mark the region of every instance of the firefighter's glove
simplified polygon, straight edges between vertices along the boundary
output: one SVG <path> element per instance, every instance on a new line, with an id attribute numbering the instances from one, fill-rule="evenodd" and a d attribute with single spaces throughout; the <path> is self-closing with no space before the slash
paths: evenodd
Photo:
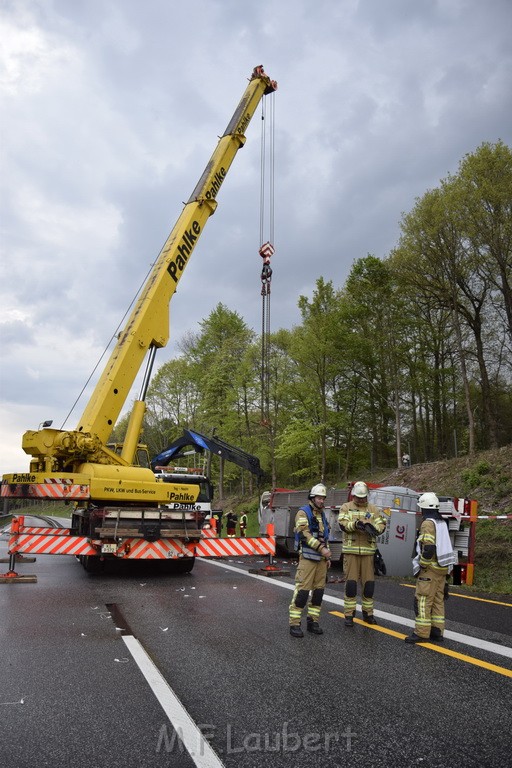
<path id="1" fill-rule="evenodd" d="M 365 524 L 360 520 L 359 520 L 355 523 L 355 527 L 356 529 L 364 532 L 365 530 Z"/>
<path id="2" fill-rule="evenodd" d="M 364 529 L 369 536 L 372 537 L 376 537 L 380 534 L 379 533 L 374 525 L 370 523 L 365 523 L 364 525 Z"/>
<path id="3" fill-rule="evenodd" d="M 447 582 L 446 582 L 444 586 L 444 590 L 443 597 L 445 601 L 448 600 L 449 596 L 449 586 Z"/>

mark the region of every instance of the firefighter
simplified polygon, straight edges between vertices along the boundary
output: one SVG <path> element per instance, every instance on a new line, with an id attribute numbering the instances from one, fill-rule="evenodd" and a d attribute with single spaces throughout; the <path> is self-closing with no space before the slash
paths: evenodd
<path id="1" fill-rule="evenodd" d="M 246 537 L 246 532 L 248 521 L 248 517 L 247 512 L 244 511 L 241 515 L 239 525 L 240 533 L 240 537 Z"/>
<path id="2" fill-rule="evenodd" d="M 214 510 L 212 514 L 212 515 L 216 522 L 216 531 L 219 538 L 222 534 L 222 523 L 223 511 L 221 510 Z"/>
<path id="3" fill-rule="evenodd" d="M 299 562 L 295 578 L 295 588 L 289 610 L 290 635 L 300 638 L 304 636 L 301 626 L 302 613 L 307 604 L 307 631 L 320 636 L 324 632 L 318 623 L 327 575 L 327 571 L 330 566 L 331 554 L 328 544 L 329 529 L 324 510 L 325 499 L 327 494 L 325 484 L 316 484 L 311 489 L 308 496 L 308 503 L 298 510 L 295 520 L 296 547 L 299 552 Z"/>
<path id="4" fill-rule="evenodd" d="M 230 537 L 236 537 L 237 514 L 230 510 L 227 514 L 226 518 L 226 522 L 227 536 Z"/>
<path id="5" fill-rule="evenodd" d="M 353 486 L 350 501 L 341 506 L 338 521 L 343 533 L 343 554 L 346 580 L 344 599 L 345 626 L 353 626 L 356 607 L 357 583 L 361 582 L 362 594 L 362 610 L 363 620 L 369 624 L 377 624 L 373 614 L 374 576 L 374 558 L 377 547 L 376 538 L 386 529 L 386 522 L 375 505 L 368 503 L 368 488 L 365 482 L 358 481 Z"/>
<path id="6" fill-rule="evenodd" d="M 418 500 L 418 506 L 423 517 L 416 544 L 416 556 L 413 560 L 413 571 L 417 578 L 414 601 L 415 621 L 414 633 L 405 638 L 405 642 L 411 644 L 433 641 L 442 642 L 445 623 L 444 601 L 448 598 L 448 578 L 457 559 L 450 540 L 447 523 L 440 515 L 440 501 L 434 492 L 425 492 Z"/>

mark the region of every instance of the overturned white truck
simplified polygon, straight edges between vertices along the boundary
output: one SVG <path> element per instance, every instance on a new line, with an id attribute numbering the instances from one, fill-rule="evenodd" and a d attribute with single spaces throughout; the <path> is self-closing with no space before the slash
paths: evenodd
<path id="1" fill-rule="evenodd" d="M 417 500 L 421 494 L 413 489 L 397 486 L 378 486 L 369 484 L 369 501 L 380 509 L 387 520 L 386 530 L 377 539 L 378 549 L 385 564 L 385 574 L 392 576 L 407 576 L 412 574 L 411 562 L 418 528 L 421 522 L 421 517 L 417 510 Z M 260 532 L 264 532 L 268 523 L 273 523 L 276 537 L 276 545 L 281 553 L 288 555 L 295 554 L 294 520 L 298 509 L 307 502 L 308 490 L 277 489 L 263 492 L 260 499 L 259 512 Z M 464 521 L 476 516 L 476 502 L 466 499 L 440 497 L 441 504 L 440 513 L 447 518 L 452 543 L 461 563 L 455 570 L 455 577 L 466 574 L 472 564 L 472 546 L 471 525 Z M 325 509 L 330 529 L 329 543 L 334 563 L 342 561 L 342 532 L 337 521 L 340 506 L 350 499 L 351 482 L 344 489 L 328 489 L 325 505 Z"/>
<path id="2" fill-rule="evenodd" d="M 276 537 L 276 546 L 283 554 L 290 555 L 295 552 L 295 544 L 294 521 L 298 509 L 307 503 L 308 491 L 279 489 L 263 492 L 260 499 L 259 512 L 260 531 L 265 530 L 269 523 L 273 523 Z M 349 489 L 328 489 L 324 509 L 330 529 L 329 544 L 332 554 L 332 561 L 340 561 L 342 554 L 342 533 L 337 521 L 340 506 L 349 500 Z"/>

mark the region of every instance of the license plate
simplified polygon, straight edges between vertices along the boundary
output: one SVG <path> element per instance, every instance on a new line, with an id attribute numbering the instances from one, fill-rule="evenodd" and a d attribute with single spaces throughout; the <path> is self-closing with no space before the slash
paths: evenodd
<path id="1" fill-rule="evenodd" d="M 103 543 L 101 548 L 101 552 L 104 553 L 111 554 L 115 554 L 117 551 L 117 545 L 114 543 Z"/>

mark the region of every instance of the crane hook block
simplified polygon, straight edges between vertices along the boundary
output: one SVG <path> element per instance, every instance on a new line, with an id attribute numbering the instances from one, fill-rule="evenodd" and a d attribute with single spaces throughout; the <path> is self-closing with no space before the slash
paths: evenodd
<path id="1" fill-rule="evenodd" d="M 269 242 L 264 243 L 259 250 L 260 255 L 268 264 L 271 257 L 275 251 L 274 246 Z"/>

